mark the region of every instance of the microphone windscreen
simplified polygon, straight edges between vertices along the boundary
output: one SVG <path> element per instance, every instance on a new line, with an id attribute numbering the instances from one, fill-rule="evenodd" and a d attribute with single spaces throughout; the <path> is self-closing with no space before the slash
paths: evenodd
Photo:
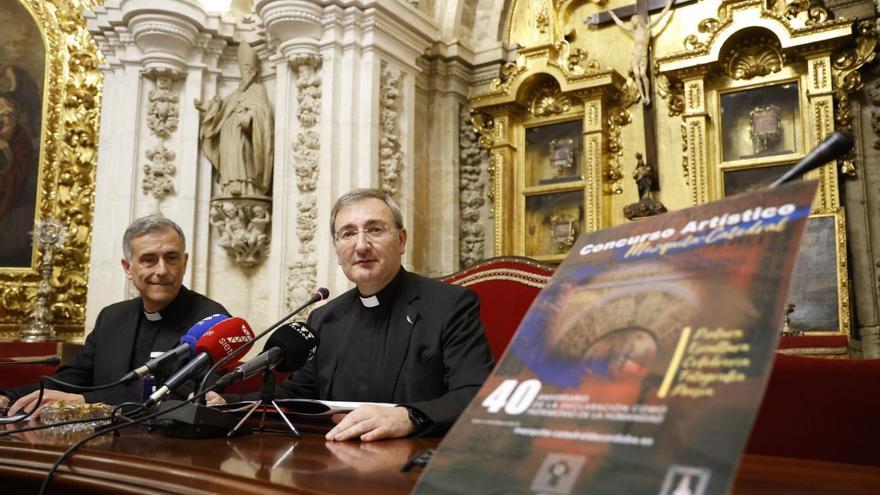
<path id="1" fill-rule="evenodd" d="M 287 373 L 300 369 L 315 356 L 320 341 L 318 337 L 304 322 L 294 322 L 280 328 L 270 336 L 263 348 L 268 349 L 278 346 L 283 352 L 283 361 L 276 366 L 276 370 Z"/>
<path id="2" fill-rule="evenodd" d="M 190 348 L 190 358 L 194 357 L 196 343 L 205 333 L 218 323 L 225 320 L 230 319 L 230 316 L 223 314 L 213 314 L 195 323 L 180 339 L 180 344 L 187 344 Z"/>
<path id="3" fill-rule="evenodd" d="M 329 290 L 323 287 L 316 290 L 315 295 L 320 296 L 319 301 L 324 300 L 326 300 L 329 296 Z"/>
<path id="4" fill-rule="evenodd" d="M 239 348 L 254 338 L 254 334 L 248 323 L 242 318 L 238 317 L 234 317 L 222 321 L 216 324 L 205 333 L 196 343 L 195 349 L 197 353 L 204 352 L 210 355 L 212 362 L 216 362 L 221 359 L 233 353 Z M 230 362 L 227 367 L 236 363 Z"/>

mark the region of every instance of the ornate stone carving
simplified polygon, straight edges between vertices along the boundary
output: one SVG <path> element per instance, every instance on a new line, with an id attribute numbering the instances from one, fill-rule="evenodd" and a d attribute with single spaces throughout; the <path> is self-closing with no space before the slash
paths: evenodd
<path id="1" fill-rule="evenodd" d="M 534 94 L 529 105 L 529 110 L 534 116 L 539 117 L 567 112 L 571 106 L 569 97 L 562 95 L 559 86 L 554 82 L 549 82 L 541 85 L 535 89 Z"/>
<path id="2" fill-rule="evenodd" d="M 255 266 L 267 253 L 269 245 L 270 201 L 258 198 L 245 199 L 239 198 L 233 199 L 219 199 L 211 201 L 210 224 L 216 228 L 219 233 L 218 245 L 226 250 L 227 254 L 238 264 L 245 267 Z"/>
<path id="3" fill-rule="evenodd" d="M 759 76 L 763 76 L 780 71 L 785 62 L 785 58 L 782 52 L 778 39 L 772 36 L 760 36 L 752 38 L 745 39 L 729 50 L 727 54 L 721 57 L 722 60 L 727 60 L 726 69 L 727 74 L 733 79 L 742 79 L 747 80 Z"/>
<path id="4" fill-rule="evenodd" d="M 309 298 L 317 286 L 317 262 L 314 255 L 316 248 L 315 244 L 316 224 L 318 213 L 315 191 L 319 171 L 320 135 L 318 130 L 322 97 L 321 80 L 319 73 L 322 63 L 320 56 L 309 54 L 302 54 L 291 58 L 290 63 L 296 75 L 297 97 L 297 117 L 300 127 L 293 144 L 293 153 L 297 187 L 300 193 L 297 203 L 297 223 L 296 230 L 299 243 L 298 261 L 288 266 L 286 307 L 292 308 Z"/>
<path id="5" fill-rule="evenodd" d="M 401 83 L 404 76 L 403 72 L 393 72 L 383 65 L 380 86 L 380 128 L 379 159 L 380 179 L 381 189 L 391 196 L 396 194 L 398 187 L 403 159 L 399 126 L 399 119 L 401 88 Z"/>
<path id="6" fill-rule="evenodd" d="M 143 166 L 144 174 L 142 182 L 142 189 L 145 194 L 151 194 L 156 201 L 155 211 L 160 212 L 160 203 L 165 197 L 174 192 L 173 176 L 176 172 L 176 166 L 172 163 L 176 156 L 174 152 L 165 148 L 164 143 L 178 128 L 179 118 L 179 91 L 174 90 L 174 81 L 182 76 L 178 72 L 167 70 L 153 70 L 144 71 L 145 77 L 155 81 L 155 86 L 148 94 L 148 100 L 146 114 L 147 125 L 153 135 L 159 140 L 159 144 L 149 149 L 144 153 L 149 162 Z"/>
<path id="7" fill-rule="evenodd" d="M 149 92 L 147 110 L 147 125 L 154 135 L 162 139 L 167 138 L 177 130 L 179 119 L 179 92 L 173 89 L 174 81 L 173 76 L 165 74 L 156 74 L 155 79 L 156 87 Z"/>
<path id="8" fill-rule="evenodd" d="M 459 162 L 460 216 L 461 220 L 459 249 L 460 268 L 468 267 L 485 257 L 484 245 L 485 241 L 484 229 L 480 221 L 480 213 L 485 201 L 484 195 L 485 185 L 482 179 L 482 172 L 484 164 L 488 162 L 488 152 L 479 146 L 479 136 L 474 127 L 468 108 L 463 106 L 460 112 L 459 131 Z"/>
<path id="9" fill-rule="evenodd" d="M 300 130 L 297 134 L 293 146 L 293 155 L 298 187 L 301 192 L 311 192 L 315 190 L 318 175 L 320 140 L 320 135 L 317 126 L 320 114 L 321 96 L 321 80 L 317 73 L 322 61 L 319 56 L 303 55 L 297 57 L 291 62 L 297 73 L 296 85 L 298 90 L 297 99 L 298 104 L 297 115 L 300 125 Z"/>
<path id="10" fill-rule="evenodd" d="M 157 200 L 157 211 L 158 209 L 158 203 L 168 195 L 174 192 L 174 185 L 172 179 L 176 172 L 176 167 L 173 163 L 176 156 L 174 152 L 160 144 L 144 152 L 149 162 L 143 166 L 144 174 L 144 178 L 142 184 L 142 189 L 145 194 L 150 194 Z"/>

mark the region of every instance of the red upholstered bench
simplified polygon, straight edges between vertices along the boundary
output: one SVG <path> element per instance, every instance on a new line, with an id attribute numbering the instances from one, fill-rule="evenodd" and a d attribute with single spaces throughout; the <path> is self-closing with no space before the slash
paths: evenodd
<path id="1" fill-rule="evenodd" d="M 480 300 L 480 318 L 483 323 L 491 352 L 497 361 L 501 356 L 535 297 L 549 280 L 553 272 L 553 267 L 525 257 L 497 257 L 488 259 L 462 271 L 440 278 L 445 282 L 470 288 L 476 292 Z"/>
<path id="2" fill-rule="evenodd" d="M 831 359 L 777 354 L 769 383 L 747 447 L 749 453 L 880 466 L 880 423 L 876 419 L 876 413 L 880 408 L 880 359 L 860 360 Z"/>

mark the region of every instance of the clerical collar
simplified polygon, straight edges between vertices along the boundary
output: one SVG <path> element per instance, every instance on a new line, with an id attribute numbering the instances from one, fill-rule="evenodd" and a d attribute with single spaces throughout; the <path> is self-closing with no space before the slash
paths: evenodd
<path id="1" fill-rule="evenodd" d="M 358 293 L 359 298 L 363 306 L 367 308 L 374 308 L 380 306 L 383 300 L 384 302 L 393 301 L 403 270 L 402 266 L 397 275 L 377 293 L 370 296 L 363 296 Z"/>
<path id="2" fill-rule="evenodd" d="M 153 322 L 162 320 L 162 316 L 160 312 L 156 312 L 152 313 L 145 311 L 144 310 L 144 315 L 147 320 Z"/>
<path id="3" fill-rule="evenodd" d="M 380 303 L 378 297 L 375 295 L 373 295 L 368 297 L 364 297 L 360 296 L 360 299 L 363 305 L 368 308 L 379 306 Z"/>
<path id="4" fill-rule="evenodd" d="M 186 288 L 182 286 L 176 297 L 166 306 L 160 310 L 152 313 L 145 310 L 142 303 L 142 310 L 146 319 L 152 322 L 160 321 L 164 318 L 170 318 L 172 322 L 179 318 L 181 314 L 189 308 L 191 299 L 187 296 L 189 292 Z"/>

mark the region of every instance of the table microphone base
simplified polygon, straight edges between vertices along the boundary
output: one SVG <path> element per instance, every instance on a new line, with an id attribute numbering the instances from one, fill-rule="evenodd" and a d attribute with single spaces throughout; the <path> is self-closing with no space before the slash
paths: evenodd
<path id="1" fill-rule="evenodd" d="M 218 438 L 225 437 L 234 430 L 238 421 L 233 415 L 198 404 L 190 403 L 156 417 L 161 426 L 162 432 L 166 436 L 182 438 Z M 158 406 L 159 411 L 168 410 L 180 405 L 181 401 L 173 400 L 167 400 Z M 250 428 L 240 428 L 234 432 L 238 435 L 251 434 Z"/>

